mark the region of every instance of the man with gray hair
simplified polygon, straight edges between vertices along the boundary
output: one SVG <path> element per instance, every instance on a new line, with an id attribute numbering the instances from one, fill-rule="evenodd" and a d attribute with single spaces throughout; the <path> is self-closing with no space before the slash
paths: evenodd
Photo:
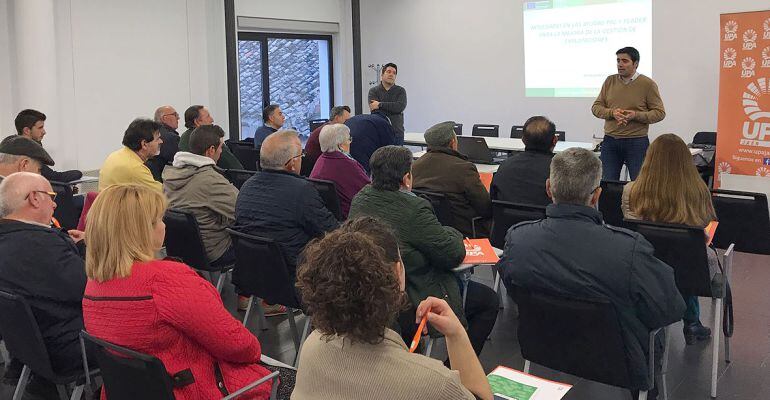
<path id="1" fill-rule="evenodd" d="M 79 340 L 79 333 L 83 328 L 81 304 L 86 283 L 84 260 L 83 233 L 78 231 L 64 232 L 49 226 L 56 206 L 55 199 L 56 194 L 47 180 L 37 173 L 19 172 L 8 175 L 0 185 L 0 271 L 0 289 L 14 293 L 26 299 L 38 324 L 54 369 L 63 373 L 82 368 Z M 55 386 L 36 375 L 29 391 L 41 392 L 46 388 L 56 396 Z M 22 365 L 12 358 L 4 378 L 10 381 L 18 378 Z"/>
<path id="2" fill-rule="evenodd" d="M 161 125 L 160 131 L 160 137 L 163 143 L 160 149 L 160 153 L 147 161 L 146 164 L 151 171 L 155 180 L 162 182 L 162 173 L 166 165 L 172 162 L 176 153 L 179 149 L 180 134 L 177 131 L 180 117 L 177 111 L 171 105 L 165 105 L 157 108 L 154 114 L 154 121 Z"/>
<path id="3" fill-rule="evenodd" d="M 305 145 L 305 150 L 306 156 L 303 162 L 304 170 L 308 172 L 312 171 L 315 164 L 323 151 L 320 146 L 319 139 L 322 128 L 328 125 L 335 124 L 344 124 L 351 116 L 351 108 L 345 105 L 333 107 L 330 111 L 328 122 L 318 127 L 312 131 Z"/>
<path id="4" fill-rule="evenodd" d="M 653 246 L 641 235 L 632 231 L 604 224 L 601 213 L 596 209 L 601 192 L 602 163 L 589 149 L 571 148 L 554 155 L 550 167 L 550 176 L 546 183 L 546 191 L 554 202 L 546 207 L 546 219 L 519 223 L 510 228 L 507 234 L 504 253 L 497 265 L 507 289 L 513 294 L 517 287 L 555 292 L 572 298 L 608 300 L 617 309 L 629 362 L 632 370 L 632 388 L 640 389 L 648 387 L 648 366 L 649 332 L 680 320 L 686 306 L 675 284 L 673 269 L 655 257 Z M 656 344 L 656 352 L 662 349 L 662 340 Z M 648 395 L 654 399 L 656 393 L 652 391 Z"/>
<path id="5" fill-rule="evenodd" d="M 451 226 L 457 229 L 466 237 L 484 236 L 488 233 L 489 219 L 491 215 L 491 201 L 489 193 L 481 181 L 477 168 L 467 157 L 457 151 L 457 139 L 454 130 L 455 121 L 447 121 L 435 125 L 426 130 L 424 135 L 428 151 L 413 164 L 413 189 L 424 190 L 444 194 L 449 202 L 452 218 Z M 473 220 L 478 217 L 484 218 L 474 225 Z"/>
<path id="6" fill-rule="evenodd" d="M 310 240 L 338 227 L 339 223 L 325 206 L 320 195 L 311 182 L 299 175 L 303 154 L 300 140 L 296 131 L 286 130 L 272 133 L 262 142 L 260 154 L 260 164 L 261 170 L 243 184 L 236 200 L 234 229 L 246 233 L 273 239 L 283 248 L 292 279 L 294 279 L 298 256 Z"/>
<path id="7" fill-rule="evenodd" d="M 310 174 L 310 178 L 334 181 L 340 204 L 340 209 L 343 219 L 347 217 L 353 197 L 365 186 L 371 182 L 363 167 L 354 159 L 350 155 L 350 146 L 352 142 L 349 129 L 345 124 L 335 124 L 325 125 L 322 129 L 319 137 L 320 147 L 323 152 Z"/>

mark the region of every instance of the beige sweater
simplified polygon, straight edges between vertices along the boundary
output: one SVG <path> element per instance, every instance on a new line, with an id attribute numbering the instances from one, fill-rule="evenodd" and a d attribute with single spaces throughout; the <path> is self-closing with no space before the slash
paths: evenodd
<path id="1" fill-rule="evenodd" d="M 296 383 L 291 400 L 320 399 L 351 400 L 413 400 L 441 400 L 466 399 L 473 400 L 474 396 L 461 384 L 458 372 L 447 369 L 440 361 L 418 354 L 409 353 L 401 337 L 394 331 L 386 328 L 384 341 L 375 345 L 357 343 L 352 345 L 349 340 L 334 335 L 328 343 L 317 330 L 310 334 L 303 346 L 296 378 Z"/>
<path id="2" fill-rule="evenodd" d="M 600 92 L 591 109 L 594 116 L 605 120 L 604 129 L 604 134 L 618 138 L 624 138 L 643 137 L 647 135 L 649 124 L 656 123 L 665 118 L 665 108 L 656 84 L 652 79 L 640 74 L 636 79 L 627 84 L 622 81 L 618 74 L 608 76 L 603 85 Z M 632 110 L 636 112 L 636 117 L 624 126 L 619 126 L 612 113 L 617 108 L 625 110 Z"/>

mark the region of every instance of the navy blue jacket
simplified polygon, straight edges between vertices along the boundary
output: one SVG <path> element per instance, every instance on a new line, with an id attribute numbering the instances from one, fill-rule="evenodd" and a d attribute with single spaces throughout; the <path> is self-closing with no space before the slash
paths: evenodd
<path id="1" fill-rule="evenodd" d="M 273 239 L 283 247 L 290 270 L 293 275 L 299 254 L 310 240 L 338 227 L 338 222 L 332 214 L 325 206 L 318 192 L 310 181 L 303 177 L 289 172 L 277 170 L 262 170 L 247 180 L 241 188 L 236 201 L 235 222 L 234 229 L 249 234 Z"/>
<path id="2" fill-rule="evenodd" d="M 166 165 L 172 163 L 176 153 L 179 151 L 180 136 L 178 132 L 163 124 L 159 130 L 162 143 L 160 147 L 160 153 L 156 156 L 150 159 L 145 163 L 151 171 L 155 180 L 161 182 L 162 182 L 162 173 Z"/>
<path id="3" fill-rule="evenodd" d="M 254 136 L 254 144 L 256 149 L 260 148 L 263 141 L 271 134 L 277 131 L 277 130 L 267 125 L 263 125 L 256 129 Z"/>
<path id="4" fill-rule="evenodd" d="M 513 290 L 512 283 L 525 288 L 545 290 L 577 298 L 608 300 L 615 306 L 619 316 L 628 359 L 633 370 L 632 381 L 637 388 L 645 387 L 648 379 L 646 362 L 648 349 L 649 331 L 668 325 L 681 319 L 685 309 L 685 303 L 675 284 L 673 268 L 654 257 L 653 246 L 641 235 L 632 231 L 603 224 L 601 212 L 586 206 L 563 204 L 550 204 L 546 210 L 547 219 L 523 222 L 513 226 L 507 233 L 504 253 L 497 265 L 504 283 L 509 290 Z"/>
<path id="5" fill-rule="evenodd" d="M 0 288 L 24 297 L 29 303 L 40 330 L 55 370 L 63 371 L 81 368 L 79 333 L 83 326 L 82 309 L 81 305 L 86 284 L 85 264 L 82 255 L 83 248 L 78 248 L 66 234 L 59 230 L 14 220 L 0 219 Z"/>
<path id="6" fill-rule="evenodd" d="M 377 149 L 388 145 L 401 144 L 397 142 L 395 133 L 388 119 L 383 115 L 377 113 L 373 114 L 367 114 L 357 115 L 350 118 L 345 123 L 350 129 L 350 133 L 352 140 L 350 147 L 350 155 L 361 164 L 368 173 L 370 173 L 369 162 L 371 156 Z"/>

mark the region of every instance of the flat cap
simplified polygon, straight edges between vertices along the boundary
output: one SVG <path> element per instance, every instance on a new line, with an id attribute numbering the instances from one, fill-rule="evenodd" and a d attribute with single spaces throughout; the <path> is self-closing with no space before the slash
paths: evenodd
<path id="1" fill-rule="evenodd" d="M 36 160 L 45 165 L 52 166 L 55 164 L 53 160 L 43 147 L 33 140 L 23 136 L 17 135 L 13 135 L 5 138 L 0 143 L 0 153 L 21 156 L 25 156 Z"/>
<path id="2" fill-rule="evenodd" d="M 426 130 L 424 134 L 424 138 L 428 146 L 443 147 L 447 147 L 452 139 L 456 135 L 454 130 L 455 122 L 453 121 L 446 121 L 434 125 Z"/>

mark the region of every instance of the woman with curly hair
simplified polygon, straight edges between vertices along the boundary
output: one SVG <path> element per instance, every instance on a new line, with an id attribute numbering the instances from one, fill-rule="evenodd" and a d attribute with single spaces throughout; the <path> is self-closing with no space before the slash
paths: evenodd
<path id="1" fill-rule="evenodd" d="M 706 226 L 711 221 L 717 219 L 709 191 L 692 161 L 692 156 L 683 140 L 674 134 L 665 134 L 658 137 L 649 147 L 639 174 L 636 180 L 626 184 L 623 193 L 621 207 L 625 218 L 702 227 Z M 698 298 L 694 296 L 685 296 L 687 308 L 683 317 L 683 331 L 687 345 L 710 338 L 711 330 L 701 324 Z M 709 266 L 713 275 L 718 267 L 716 252 L 712 249 L 708 251 Z"/>
<path id="2" fill-rule="evenodd" d="M 386 225 L 371 217 L 363 217 L 349 221 L 340 228 L 310 243 L 304 253 L 304 260 L 298 270 L 297 285 L 316 328 L 303 345 L 293 400 L 316 399 L 458 399 L 492 399 L 491 390 L 464 328 L 447 303 L 431 296 L 418 305 L 415 321 L 420 321 L 426 312 L 428 322 L 445 336 L 451 365 L 458 371 L 449 370 L 440 361 L 418 354 L 409 353 L 401 336 L 389 328 L 406 303 L 404 296 L 405 278 L 396 236 Z"/>

